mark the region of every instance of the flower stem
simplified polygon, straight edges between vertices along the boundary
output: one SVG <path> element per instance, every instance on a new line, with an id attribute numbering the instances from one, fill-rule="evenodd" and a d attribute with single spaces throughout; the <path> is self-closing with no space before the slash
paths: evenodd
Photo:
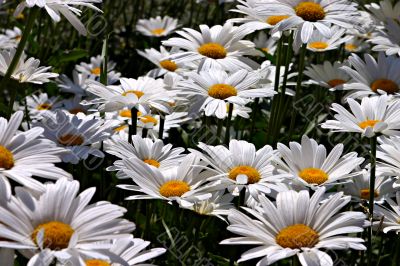
<path id="1" fill-rule="evenodd" d="M 132 136 L 137 134 L 137 110 L 134 106 L 131 110 L 131 125 L 129 127 L 129 137 L 128 142 L 131 143 L 132 143 Z"/>
<path id="2" fill-rule="evenodd" d="M 230 136 L 230 129 L 233 112 L 233 109 L 234 107 L 232 103 L 229 104 L 229 108 L 228 115 L 226 125 L 225 139 L 224 143 L 227 145 L 229 144 Z"/>
<path id="3" fill-rule="evenodd" d="M 159 134 L 158 138 L 161 140 L 163 140 L 163 136 L 165 124 L 165 116 L 162 114 L 160 114 L 160 119 Z"/>
<path id="4" fill-rule="evenodd" d="M 32 30 L 35 23 L 36 18 L 39 13 L 40 9 L 35 7 L 30 10 L 27 22 L 16 51 L 12 60 L 0 84 L 0 88 L 2 92 L 3 91 L 10 79 L 17 66 L 20 59 L 22 55 L 30 34 Z M 7 117 L 10 118 L 13 108 L 12 108 L 17 95 L 17 90 L 11 90 L 10 101 Z"/>
<path id="5" fill-rule="evenodd" d="M 220 144 L 222 141 L 221 136 L 223 125 L 223 119 L 218 119 L 217 126 L 217 130 L 216 139 L 215 143 L 218 144 Z"/>
<path id="6" fill-rule="evenodd" d="M 369 198 L 369 214 L 370 226 L 368 230 L 368 266 L 372 266 L 372 256 L 373 254 L 372 245 L 373 229 L 372 231 L 373 217 L 374 205 L 375 191 L 375 187 L 376 165 L 376 152 L 377 140 L 377 136 L 373 136 L 370 140 L 370 150 L 371 148 L 370 155 L 370 177 Z"/>

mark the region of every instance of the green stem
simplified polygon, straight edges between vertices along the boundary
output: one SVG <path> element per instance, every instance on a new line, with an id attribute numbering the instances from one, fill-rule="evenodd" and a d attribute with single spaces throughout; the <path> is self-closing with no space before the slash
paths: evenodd
<path id="1" fill-rule="evenodd" d="M 102 50 L 102 59 L 101 70 L 100 81 L 103 85 L 107 86 L 108 84 L 108 36 L 105 37 Z"/>
<path id="2" fill-rule="evenodd" d="M 303 75 L 305 64 L 305 57 L 307 48 L 307 44 L 303 44 L 300 51 L 299 60 L 298 78 L 297 79 L 296 90 L 293 102 L 292 109 L 292 115 L 290 125 L 289 133 L 290 139 L 292 139 L 296 118 L 297 113 L 295 109 L 295 105 L 298 100 L 299 100 L 301 85 L 302 85 Z"/>
<path id="3" fill-rule="evenodd" d="M 129 127 L 129 137 L 128 142 L 131 143 L 132 143 L 132 136 L 137 134 L 137 110 L 134 106 L 131 110 L 131 125 Z"/>
<path id="4" fill-rule="evenodd" d="M 215 143 L 218 144 L 220 144 L 222 142 L 221 139 L 221 135 L 223 126 L 223 122 L 224 120 L 222 119 L 218 119 L 217 126 L 217 131 Z"/>
<path id="5" fill-rule="evenodd" d="M 159 137 L 157 137 L 161 140 L 163 140 L 163 136 L 165 124 L 165 116 L 161 114 L 160 117 L 159 135 Z"/>
<path id="6" fill-rule="evenodd" d="M 29 14 L 27 22 L 16 51 L 12 60 L 0 84 L 1 91 L 3 91 L 5 88 L 17 66 L 22 55 L 30 34 L 32 30 L 35 23 L 36 18 L 39 13 L 40 9 L 35 7 L 36 8 L 32 8 Z M 17 90 L 11 90 L 10 100 L 8 112 L 7 117 L 10 118 L 12 113 L 13 109 L 14 102 L 17 96 Z"/>
<path id="7" fill-rule="evenodd" d="M 229 108 L 228 115 L 226 125 L 225 139 L 224 143 L 227 145 L 229 144 L 230 136 L 230 129 L 233 112 L 233 109 L 234 107 L 232 103 L 229 104 Z"/>
<path id="8" fill-rule="evenodd" d="M 370 226 L 368 230 L 368 266 L 372 266 L 372 258 L 373 254 L 372 245 L 373 232 L 372 228 L 373 220 L 374 202 L 375 194 L 375 187 L 376 165 L 376 152 L 377 140 L 377 136 L 375 136 L 370 139 L 370 150 L 371 148 L 370 155 L 370 173 L 369 202 L 369 214 Z"/>

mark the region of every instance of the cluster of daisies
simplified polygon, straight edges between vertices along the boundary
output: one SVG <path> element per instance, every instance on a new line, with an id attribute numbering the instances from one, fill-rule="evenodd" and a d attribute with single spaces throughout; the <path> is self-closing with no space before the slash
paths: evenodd
<path id="1" fill-rule="evenodd" d="M 114 159 L 113 164 L 101 166 L 121 180 L 118 189 L 130 194 L 125 200 L 160 200 L 202 215 L 215 216 L 228 223 L 227 229 L 237 236 L 222 241 L 221 245 L 238 245 L 255 246 L 242 254 L 238 262 L 258 259 L 258 265 L 268 265 L 296 255 L 302 265 L 331 265 L 335 263 L 327 250 L 367 250 L 361 231 L 400 232 L 400 98 L 400 3 L 394 4 L 387 0 L 362 7 L 348 0 L 239 0 L 232 14 L 237 17 L 215 26 L 199 25 L 198 29 L 182 28 L 177 19 L 166 16 L 138 20 L 136 30 L 146 37 L 160 39 L 162 46 L 136 51 L 154 65 L 154 69 L 139 78 L 123 77 L 116 63 L 100 55 L 75 65 L 71 74 L 51 73 L 51 67 L 41 66 L 39 60 L 26 55 L 21 48 L 29 33 L 18 28 L 6 30 L 0 35 L 0 75 L 24 86 L 36 86 L 37 91 L 16 101 L 13 90 L 7 95 L 13 115 L 0 120 L 0 261 L 12 266 L 16 255 L 29 259 L 29 265 L 134 265 L 166 253 L 164 248 L 145 249 L 151 243 L 132 236 L 136 224 L 124 219 L 127 209 L 105 201 L 90 203 L 97 189 L 90 188 L 80 192 L 80 183 L 67 171 L 65 166 L 80 164 L 93 157 Z M 276 148 L 266 145 L 259 149 L 241 137 L 254 134 L 250 126 L 239 135 L 233 123 L 239 119 L 251 124 L 256 117 L 275 117 L 269 108 L 280 95 L 298 100 L 301 94 L 313 94 L 314 87 L 321 87 L 340 98 L 330 106 L 335 116 L 330 120 L 323 116 L 319 128 L 371 140 L 371 158 L 367 159 L 354 152 L 345 153 L 345 144 L 337 144 L 330 150 L 316 140 L 303 135 L 299 142 L 276 143 Z M 85 7 L 101 12 L 97 5 L 102 0 L 25 0 L 18 3 L 15 16 L 28 9 L 32 13 L 43 8 L 56 23 L 64 16 L 82 35 L 88 32 L 78 18 L 82 12 L 78 7 Z M 205 134 L 210 130 L 214 136 L 210 142 L 206 137 L 188 149 L 167 144 L 167 139 L 173 140 L 176 133 L 192 138 L 184 129 Z M 48 95 L 40 86 L 50 82 L 56 83 L 59 89 L 58 97 Z M 331 62 L 322 58 L 330 52 L 338 61 Z M 369 206 L 370 214 L 361 211 L 363 203 Z M 284 50 L 286 54 L 286 63 L 279 63 Z M 315 64 L 309 64 L 305 57 L 315 58 Z M 279 59 L 270 63 L 272 55 Z M 283 127 L 278 133 L 287 133 Z"/>

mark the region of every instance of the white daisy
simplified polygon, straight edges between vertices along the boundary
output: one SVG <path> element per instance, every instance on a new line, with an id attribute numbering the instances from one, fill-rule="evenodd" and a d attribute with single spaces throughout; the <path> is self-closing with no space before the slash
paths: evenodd
<path id="1" fill-rule="evenodd" d="M 400 76 L 397 71 L 400 67 L 400 58 L 393 56 L 387 56 L 383 53 L 379 53 L 377 62 L 370 54 L 364 54 L 364 61 L 354 53 L 348 59 L 354 70 L 348 66 L 344 66 L 342 69 L 353 78 L 353 83 L 348 83 L 344 85 L 344 90 L 348 90 L 352 91 L 347 97 L 360 99 L 366 96 L 384 94 L 397 94 L 400 90 Z"/>
<path id="2" fill-rule="evenodd" d="M 241 236 L 224 240 L 220 244 L 239 245 L 256 245 L 258 246 L 243 253 L 238 262 L 263 257 L 256 265 L 269 265 L 279 260 L 296 255 L 303 266 L 312 265 L 321 265 L 326 266 L 333 265 L 333 259 L 322 250 L 346 250 L 350 249 L 361 250 L 367 250 L 363 244 L 364 240 L 360 238 L 347 236 L 346 234 L 362 232 L 366 214 L 350 211 L 338 212 L 351 201 L 349 196 L 343 197 L 343 193 L 337 193 L 322 203 L 325 189 L 320 187 L 311 198 L 308 191 L 295 192 L 289 191 L 279 193 L 275 204 L 264 196 L 258 197 L 262 207 L 254 209 L 244 208 L 252 217 L 233 209 L 228 216 L 230 224 L 227 229 L 231 232 Z"/>
<path id="3" fill-rule="evenodd" d="M 20 28 L 16 27 L 12 28 L 14 29 L 8 29 L 4 31 L 4 34 L 0 34 L 0 48 L 3 49 L 10 49 L 15 48 L 17 47 L 22 35 L 22 32 Z"/>
<path id="4" fill-rule="evenodd" d="M 380 145 L 378 146 L 377 155 L 376 155 L 378 160 L 377 167 L 377 172 L 379 172 L 386 176 L 393 176 L 397 178 L 397 182 L 395 183 L 395 187 L 400 187 L 400 156 L 399 158 L 400 152 L 400 139 L 397 137 L 391 137 L 389 138 L 379 138 L 378 140 Z"/>
<path id="5" fill-rule="evenodd" d="M 399 16 L 400 12 L 400 2 L 394 2 L 390 0 L 382 0 L 378 3 L 373 3 L 365 5 L 365 6 L 372 14 L 377 20 L 377 21 L 382 23 L 388 19 L 388 18 L 393 19 L 400 20 Z"/>
<path id="6" fill-rule="evenodd" d="M 332 29 L 333 35 L 330 37 L 326 37 L 322 35 L 319 31 L 315 30 L 314 31 L 309 40 L 307 44 L 307 49 L 313 52 L 323 52 L 338 49 L 342 43 L 344 43 L 348 41 L 353 37 L 349 36 L 343 36 L 347 30 L 343 29 L 338 28 L 340 27 L 334 26 Z M 297 50 L 301 47 L 297 46 L 299 47 L 295 47 L 296 51 Z"/>
<path id="7" fill-rule="evenodd" d="M 150 245 L 150 242 L 139 238 L 127 237 L 129 238 L 122 238 L 114 240 L 112 245 L 109 251 L 118 256 L 126 262 L 126 265 L 131 266 L 135 265 L 142 266 L 156 266 L 152 264 L 142 264 L 142 262 L 152 259 L 161 255 L 165 253 L 167 249 L 161 248 L 153 248 L 148 250 L 144 250 Z M 85 260 L 86 266 L 118 266 L 121 264 L 115 263 L 110 264 L 110 260 L 104 260 L 92 258 Z"/>
<path id="8" fill-rule="evenodd" d="M 51 114 L 47 113 L 43 114 L 43 119 L 39 122 L 33 125 L 44 128 L 44 136 L 58 144 L 58 146 L 62 147 L 68 150 L 70 152 L 63 155 L 62 158 L 63 162 L 76 164 L 81 160 L 87 159 L 89 155 L 91 155 L 102 158 L 105 155 L 94 145 L 110 137 L 113 129 L 118 123 L 117 121 L 103 121 L 102 119 L 84 115 L 83 113 L 79 113 L 76 115 L 72 115 L 58 109 L 55 114 Z"/>
<path id="9" fill-rule="evenodd" d="M 53 109 L 54 111 L 57 106 L 57 102 L 58 98 L 56 97 L 49 97 L 47 93 L 40 93 L 40 92 L 36 94 L 30 94 L 32 95 L 26 97 L 26 107 L 28 109 L 29 113 L 31 119 L 35 120 L 39 120 L 42 118 L 42 114 L 47 112 L 51 112 Z M 21 105 L 20 109 L 23 110 L 26 108 Z"/>
<path id="10" fill-rule="evenodd" d="M 64 177 L 71 178 L 70 174 L 59 168 L 53 164 L 61 162 L 60 158 L 66 150 L 57 147 L 52 141 L 40 138 L 44 130 L 40 128 L 34 128 L 24 132 L 19 132 L 18 129 L 23 119 L 23 112 L 19 111 L 12 115 L 9 121 L 0 117 L 0 198 L 9 198 L 11 195 L 11 186 L 8 179 L 10 179 L 31 189 L 37 192 L 44 192 L 44 185 L 32 177 L 38 177 L 55 180 Z"/>
<path id="11" fill-rule="evenodd" d="M 243 106 L 250 102 L 250 100 L 255 98 L 272 97 L 275 93 L 271 84 L 264 85 L 260 84 L 261 80 L 261 76 L 258 71 L 250 72 L 246 70 L 240 70 L 230 74 L 221 70 L 210 70 L 208 71 L 201 71 L 200 73 L 192 72 L 184 73 L 189 78 L 178 83 L 177 89 L 179 89 L 184 93 L 190 95 L 199 95 L 203 97 L 204 104 L 203 102 L 201 109 L 205 111 L 206 116 L 215 116 L 221 119 L 225 118 L 227 115 L 227 103 L 237 104 L 238 105 Z"/>
<path id="12" fill-rule="evenodd" d="M 98 56 L 90 58 L 90 63 L 82 62 L 78 65 L 75 66 L 75 70 L 85 75 L 85 78 L 87 74 L 88 75 L 90 79 L 98 81 L 100 80 L 101 70 L 102 61 L 102 57 L 103 56 L 99 55 Z M 107 84 L 112 84 L 116 83 L 119 79 L 121 75 L 121 73 L 115 71 L 115 69 L 116 63 L 112 61 L 108 61 L 107 68 Z"/>
<path id="13" fill-rule="evenodd" d="M 400 32 L 400 27 L 399 22 L 392 19 L 389 19 L 385 25 L 385 29 L 378 32 L 378 35 L 371 38 L 369 42 L 376 45 L 372 49 L 373 51 L 384 52 L 389 56 L 392 55 L 396 55 L 400 56 L 400 37 L 398 33 Z"/>
<path id="14" fill-rule="evenodd" d="M 346 0 L 338 0 L 334 1 L 324 0 L 277 0 L 275 1 L 269 1 L 260 6 L 259 10 L 261 14 L 270 15 L 284 15 L 289 17 L 276 25 L 273 32 L 276 31 L 285 31 L 291 29 L 296 28 L 296 39 L 294 43 L 308 43 L 312 35 L 314 28 L 329 39 L 332 34 L 331 24 L 346 28 L 352 28 L 357 27 L 358 17 L 360 16 L 356 8 L 356 4 Z"/>
<path id="15" fill-rule="evenodd" d="M 389 206 L 390 207 L 388 207 L 381 205 L 376 205 L 374 209 L 374 214 L 383 218 L 383 222 L 381 224 L 381 221 L 374 222 L 375 227 L 376 226 L 383 227 L 383 233 L 387 233 L 391 231 L 395 231 L 396 234 L 399 234 L 400 230 L 400 223 L 399 225 L 400 217 L 400 191 L 396 193 L 396 202 L 391 199 L 388 197 L 384 198 Z"/>
<path id="16" fill-rule="evenodd" d="M 327 88 L 331 90 L 339 90 L 343 89 L 343 85 L 350 81 L 350 76 L 345 73 L 341 68 L 342 67 L 349 64 L 347 62 L 341 63 L 337 61 L 332 64 L 332 63 L 326 60 L 323 64 L 319 65 L 315 65 L 311 64 L 311 66 L 306 68 L 305 72 L 303 73 L 312 79 L 309 82 L 309 83 L 318 85 L 322 87 Z"/>
<path id="17" fill-rule="evenodd" d="M 238 196 L 241 190 L 245 188 L 246 196 L 250 195 L 256 199 L 260 193 L 270 194 L 274 191 L 279 191 L 288 190 L 280 183 L 283 179 L 278 175 L 273 175 L 272 172 L 274 168 L 271 163 L 274 153 L 273 148 L 267 145 L 257 151 L 254 145 L 245 141 L 231 140 L 229 144 L 229 149 L 221 145 L 217 146 L 210 146 L 200 142 L 199 147 L 204 153 L 199 155 L 210 165 L 206 169 L 211 172 L 209 180 L 214 182 L 209 187 L 215 186 L 218 189 L 227 188 L 234 196 Z"/>
<path id="18" fill-rule="evenodd" d="M 63 74 L 59 77 L 58 82 L 58 86 L 62 92 L 75 94 L 74 95 L 79 98 L 80 98 L 84 96 L 87 96 L 87 90 L 86 92 L 87 86 L 86 81 L 90 78 L 90 74 L 86 73 L 87 72 L 81 73 L 76 70 L 73 70 L 72 75 L 73 76 L 72 80 L 67 76 Z"/>
<path id="19" fill-rule="evenodd" d="M 57 110 L 58 109 L 64 110 L 71 114 L 75 115 L 79 113 L 88 114 L 88 107 L 81 104 L 81 102 L 80 97 L 76 97 L 68 99 L 67 99 L 60 101 L 59 106 L 56 106 Z M 96 114 L 91 114 L 94 115 Z"/>
<path id="20" fill-rule="evenodd" d="M 168 201 L 177 201 L 180 205 L 185 206 L 193 205 L 193 202 L 209 198 L 211 194 L 205 191 L 205 187 L 200 187 L 205 181 L 205 175 L 200 173 L 203 170 L 192 166 L 200 164 L 198 156 L 191 154 L 185 157 L 177 167 L 162 171 L 158 168 L 152 167 L 142 161 L 134 157 L 123 161 L 125 165 L 124 173 L 131 178 L 135 185 L 119 185 L 117 186 L 123 189 L 140 193 L 140 194 L 128 197 L 126 200 L 148 199 L 160 199 Z"/>
<path id="21" fill-rule="evenodd" d="M 11 78 L 21 83 L 28 83 L 41 84 L 45 83 L 50 82 L 50 79 L 58 77 L 58 74 L 49 72 L 47 71 L 52 67 L 46 67 L 40 66 L 40 61 L 34 58 L 30 58 L 26 60 L 27 56 L 23 53 L 18 62 L 13 73 L 11 74 Z M 0 75 L 3 76 L 5 75 L 14 57 L 15 53 L 15 48 L 10 50 L 5 50 L 0 52 Z"/>
<path id="22" fill-rule="evenodd" d="M 44 8 L 53 21 L 58 22 L 61 20 L 61 14 L 70 22 L 72 26 L 78 30 L 80 34 L 84 35 L 88 34 L 85 26 L 78 18 L 82 12 L 77 6 L 81 6 L 89 8 L 99 12 L 103 12 L 92 4 L 98 3 L 102 3 L 102 0 L 67 0 L 69 1 L 61 0 L 25 0 L 17 6 L 14 15 L 16 16 L 20 15 L 26 7 L 31 8 L 35 7 Z"/>
<path id="23" fill-rule="evenodd" d="M 123 160 L 134 157 L 141 160 L 151 166 L 162 169 L 172 168 L 177 166 L 184 156 L 184 148 L 173 148 L 171 144 L 164 145 L 163 140 L 153 140 L 135 135 L 132 138 L 132 145 L 126 141 L 115 137 L 105 142 L 104 151 L 115 156 L 122 160 L 115 161 L 113 166 L 107 168 L 108 171 L 118 171 L 117 176 L 119 178 L 130 178 L 123 173 L 124 165 Z"/>
<path id="24" fill-rule="evenodd" d="M 178 64 L 192 62 L 190 63 L 198 62 L 200 70 L 207 70 L 213 68 L 218 68 L 233 71 L 244 69 L 250 70 L 257 69 L 259 65 L 251 59 L 244 57 L 247 55 L 258 55 L 259 53 L 255 48 L 254 43 L 241 39 L 248 33 L 241 28 L 233 27 L 231 23 L 225 23 L 223 26 L 217 25 L 210 28 L 206 25 L 200 25 L 200 32 L 187 28 L 176 33 L 184 38 L 175 37 L 161 43 L 166 46 L 170 46 L 182 49 L 184 51 L 171 55 L 170 59 L 174 60 Z"/>
<path id="25" fill-rule="evenodd" d="M 268 38 L 268 35 L 264 32 L 261 31 L 258 35 L 254 42 L 257 48 L 268 54 L 273 55 L 275 52 L 277 48 L 277 41 L 276 39 L 272 37 Z"/>
<path id="26" fill-rule="evenodd" d="M 157 37 L 163 37 L 169 35 L 175 31 L 181 25 L 178 25 L 178 20 L 168 16 L 163 17 L 157 16 L 156 18 L 144 19 L 139 19 L 136 26 L 136 30 L 140 32 L 142 34 L 146 36 Z"/>
<path id="27" fill-rule="evenodd" d="M 363 51 L 370 50 L 370 46 L 368 42 L 365 41 L 365 39 L 357 37 L 358 36 L 352 36 L 352 38 L 346 42 L 344 47 L 346 52 L 351 53 L 358 53 Z"/>
<path id="28" fill-rule="evenodd" d="M 389 136 L 396 135 L 400 135 L 400 101 L 384 94 L 380 96 L 372 97 L 364 97 L 361 102 L 361 104 L 350 98 L 347 100 L 351 110 L 351 112 L 347 111 L 344 107 L 336 103 L 332 104 L 331 109 L 336 112 L 335 116 L 335 120 L 329 120 L 321 124 L 322 128 L 330 129 L 334 132 L 351 132 L 360 133 L 364 136 L 369 137 L 375 136 L 377 134 L 381 134 Z"/>
<path id="29" fill-rule="evenodd" d="M 303 136 L 300 144 L 296 142 L 290 142 L 288 147 L 278 142 L 277 149 L 279 153 L 279 157 L 274 158 L 274 162 L 278 173 L 285 174 L 294 188 L 301 189 L 308 187 L 315 189 L 319 186 L 325 186 L 330 187 L 339 183 L 347 182 L 354 176 L 358 175 L 360 172 L 355 170 L 365 159 L 357 157 L 357 153 L 353 152 L 343 155 L 344 144 L 337 144 L 328 155 L 325 146 L 317 143 L 314 139 Z"/>
<path id="30" fill-rule="evenodd" d="M 54 261 L 62 263 L 67 261 L 73 265 L 86 266 L 82 258 L 84 256 L 101 256 L 101 258 L 119 262 L 118 257 L 107 250 L 111 247 L 111 240 L 129 237 L 129 233 L 135 229 L 135 224 L 121 218 L 127 210 L 105 201 L 89 204 L 96 190 L 93 186 L 79 194 L 79 182 L 61 179 L 54 184 L 47 184 L 44 192 L 39 196 L 32 195 L 29 191 L 21 188 L 16 189 L 16 196 L 11 198 L 10 202 L 5 206 L 0 206 L 0 235 L 2 239 L 0 247 L 13 248 L 17 250 L 29 259 L 29 265 L 49 265 Z"/>

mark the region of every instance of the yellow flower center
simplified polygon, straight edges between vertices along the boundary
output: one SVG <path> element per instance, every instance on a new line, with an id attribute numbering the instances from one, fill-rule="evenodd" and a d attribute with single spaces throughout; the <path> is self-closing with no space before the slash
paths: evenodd
<path id="1" fill-rule="evenodd" d="M 84 142 L 84 138 L 81 136 L 79 135 L 67 134 L 58 138 L 58 142 L 62 145 L 67 146 L 79 146 L 83 144 Z"/>
<path id="2" fill-rule="evenodd" d="M 308 47 L 314 49 L 321 50 L 325 49 L 329 46 L 328 43 L 324 42 L 316 41 L 318 42 L 312 42 L 308 44 Z"/>
<path id="3" fill-rule="evenodd" d="M 152 116 L 148 115 L 146 115 L 141 117 L 140 116 L 140 120 L 144 123 L 146 124 L 149 123 L 153 123 L 155 127 L 158 123 L 158 120 Z"/>
<path id="4" fill-rule="evenodd" d="M 369 200 L 370 196 L 370 190 L 368 189 L 364 189 L 360 190 L 360 196 L 362 199 Z M 376 191 L 374 191 L 374 196 L 375 198 L 379 196 L 379 193 Z"/>
<path id="5" fill-rule="evenodd" d="M 103 260 L 92 259 L 90 260 L 86 260 L 85 262 L 86 266 L 110 266 L 111 264 Z"/>
<path id="6" fill-rule="evenodd" d="M 345 50 L 351 52 L 355 51 L 355 50 L 359 47 L 354 44 L 346 44 L 345 46 Z"/>
<path id="7" fill-rule="evenodd" d="M 86 111 L 80 108 L 74 108 L 68 111 L 70 112 L 68 113 L 73 114 L 77 114 L 81 112 L 82 113 L 86 113 Z"/>
<path id="8" fill-rule="evenodd" d="M 232 96 L 236 96 L 237 95 L 237 91 L 236 88 L 230 85 L 226 84 L 215 84 L 208 89 L 208 95 L 216 99 L 224 100 Z"/>
<path id="9" fill-rule="evenodd" d="M 315 246 L 319 241 L 319 237 L 318 233 L 308 226 L 303 224 L 296 224 L 287 227 L 281 230 L 276 237 L 276 243 L 282 247 L 285 248 L 297 249 L 306 247 L 311 248 Z"/>
<path id="10" fill-rule="evenodd" d="M 70 240 L 74 232 L 70 225 L 61 222 L 55 221 L 50 222 L 41 224 L 36 227 L 33 232 L 31 236 L 32 239 L 37 245 L 36 240 L 37 234 L 42 230 L 44 230 L 44 234 L 43 243 L 44 248 L 49 248 L 53 250 L 59 250 L 67 248 Z"/>
<path id="11" fill-rule="evenodd" d="M 158 161 L 151 159 L 147 159 L 143 160 L 145 163 L 153 166 L 157 168 L 161 167 L 160 166 L 160 163 Z"/>
<path id="12" fill-rule="evenodd" d="M 131 111 L 129 110 L 122 110 L 119 112 L 119 116 L 129 118 L 131 118 Z"/>
<path id="13" fill-rule="evenodd" d="M 207 43 L 202 45 L 198 48 L 198 52 L 202 55 L 213 59 L 222 59 L 226 57 L 227 53 L 226 49 L 221 44 L 215 43 Z"/>
<path id="14" fill-rule="evenodd" d="M 93 74 L 96 75 L 100 75 L 101 73 L 101 68 L 99 67 L 97 67 L 91 70 L 92 75 Z"/>
<path id="15" fill-rule="evenodd" d="M 261 176 L 257 169 L 254 168 L 250 166 L 237 166 L 230 170 L 229 174 L 229 178 L 236 181 L 237 176 L 240 175 L 246 175 L 248 179 L 247 183 L 250 184 L 258 183 L 261 178 Z"/>
<path id="16" fill-rule="evenodd" d="M 332 88 L 334 88 L 335 87 L 346 83 L 346 81 L 341 79 L 335 79 L 331 80 L 327 82 L 330 86 Z"/>
<path id="17" fill-rule="evenodd" d="M 267 17 L 269 18 L 265 21 L 269 24 L 273 26 L 286 19 L 290 17 L 287 15 L 275 15 L 277 16 L 273 16 Z"/>
<path id="18" fill-rule="evenodd" d="M 3 146 L 0 146 L 0 168 L 6 169 L 7 170 L 11 169 L 14 165 L 14 159 L 13 155 L 8 149 Z"/>
<path id="19" fill-rule="evenodd" d="M 381 122 L 381 120 L 366 120 L 358 124 L 360 128 L 365 129 L 368 127 L 373 127 L 379 122 Z"/>
<path id="20" fill-rule="evenodd" d="M 175 72 L 178 68 L 178 65 L 174 62 L 170 60 L 164 60 L 160 62 L 160 66 L 165 69 L 171 72 Z"/>
<path id="21" fill-rule="evenodd" d="M 156 28 L 158 29 L 153 29 L 151 32 L 155 35 L 162 35 L 165 31 L 165 29 L 161 28 Z"/>
<path id="22" fill-rule="evenodd" d="M 186 182 L 178 180 L 172 180 L 174 181 L 169 181 L 162 185 L 159 190 L 160 194 L 165 197 L 179 197 L 183 195 L 185 193 L 189 191 L 190 191 L 190 186 Z"/>
<path id="23" fill-rule="evenodd" d="M 306 168 L 299 172 L 299 177 L 305 181 L 310 184 L 317 184 L 319 185 L 327 181 L 328 179 L 328 174 L 322 170 L 317 168 Z"/>
<path id="24" fill-rule="evenodd" d="M 300 2 L 295 8 L 296 15 L 302 18 L 303 20 L 311 22 L 317 22 L 315 21 L 321 20 L 325 18 L 325 12 L 323 8 L 320 4 L 312 2 Z"/>
<path id="25" fill-rule="evenodd" d="M 50 110 L 52 107 L 53 106 L 47 103 L 42 103 L 44 104 L 40 104 L 35 108 L 38 110 L 42 111 L 46 110 Z"/>
<path id="26" fill-rule="evenodd" d="M 377 92 L 378 90 L 382 90 L 389 94 L 393 94 L 398 92 L 399 90 L 399 86 L 394 81 L 386 79 L 377 79 L 379 80 L 375 80 L 371 85 L 371 87 L 372 91 Z"/>
<path id="27" fill-rule="evenodd" d="M 129 126 L 125 125 L 121 125 L 123 126 L 120 126 L 114 129 L 115 132 L 119 132 L 127 128 Z"/>
<path id="28" fill-rule="evenodd" d="M 144 92 L 135 90 L 128 90 L 122 93 L 123 96 L 127 96 L 129 94 L 135 94 L 139 100 L 145 93 Z"/>
<path id="29" fill-rule="evenodd" d="M 266 53 L 269 53 L 269 48 L 268 48 L 264 47 L 266 48 L 262 48 L 260 49 Z"/>

